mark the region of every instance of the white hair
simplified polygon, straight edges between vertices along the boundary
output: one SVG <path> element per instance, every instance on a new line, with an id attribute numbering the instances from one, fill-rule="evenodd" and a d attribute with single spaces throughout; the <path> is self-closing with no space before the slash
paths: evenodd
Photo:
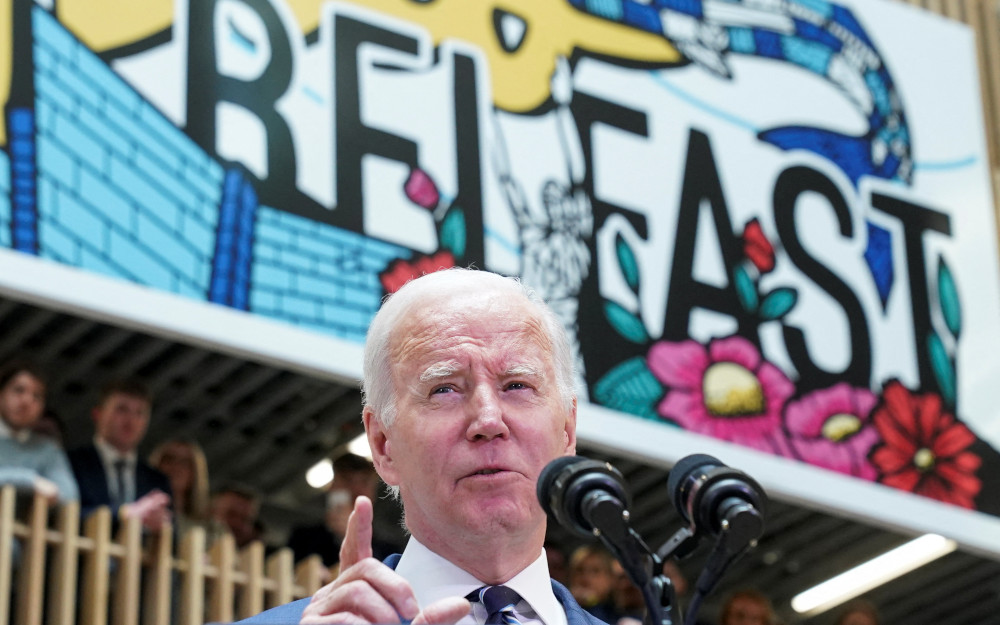
<path id="1" fill-rule="evenodd" d="M 425 275 L 408 282 L 386 299 L 370 325 L 365 343 L 362 388 L 364 404 L 385 428 L 391 427 L 397 415 L 397 400 L 392 378 L 391 345 L 392 335 L 397 326 L 422 303 L 440 299 L 454 292 L 467 293 L 487 290 L 510 293 L 513 297 L 522 297 L 535 309 L 549 340 L 556 377 L 557 390 L 569 410 L 575 398 L 572 352 L 561 320 L 536 293 L 516 279 L 485 271 L 460 268 L 452 268 Z"/>

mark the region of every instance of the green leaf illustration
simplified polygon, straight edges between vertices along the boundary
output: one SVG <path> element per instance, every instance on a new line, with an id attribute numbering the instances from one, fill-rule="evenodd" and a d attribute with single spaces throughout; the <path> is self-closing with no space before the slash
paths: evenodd
<path id="1" fill-rule="evenodd" d="M 440 226 L 440 232 L 439 236 L 441 246 L 451 251 L 457 260 L 463 258 L 465 253 L 467 240 L 466 235 L 466 225 L 463 209 L 454 205 L 447 213 Z"/>
<path id="2" fill-rule="evenodd" d="M 936 333 L 932 332 L 928 337 L 927 346 L 933 372 L 941 390 L 942 397 L 948 405 L 954 407 L 956 402 L 956 378 L 954 366 L 941 339 Z"/>
<path id="3" fill-rule="evenodd" d="M 962 323 L 961 305 L 955 280 L 949 267 L 943 257 L 938 256 L 938 294 L 943 315 L 947 328 L 956 339 L 960 335 Z"/>
<path id="4" fill-rule="evenodd" d="M 734 284 L 740 304 L 746 311 L 751 312 L 756 311 L 759 304 L 759 298 L 756 286 L 753 280 L 743 266 L 739 265 L 734 269 L 733 274 Z"/>
<path id="5" fill-rule="evenodd" d="M 617 234 L 615 242 L 617 257 L 624 277 L 627 283 L 634 293 L 638 293 L 639 279 L 639 271 L 637 262 L 634 253 L 621 234 Z"/>
<path id="6" fill-rule="evenodd" d="M 794 307 L 797 302 L 797 290 L 793 288 L 783 287 L 775 289 L 766 296 L 760 306 L 759 315 L 765 320 L 773 320 L 782 318 Z"/>
<path id="7" fill-rule="evenodd" d="M 633 343 L 642 344 L 649 342 L 649 337 L 640 319 L 614 302 L 606 301 L 604 305 L 604 312 L 610 324 L 625 338 Z"/>
<path id="8" fill-rule="evenodd" d="M 596 402 L 609 408 L 651 420 L 661 420 L 655 407 L 665 390 L 649 369 L 643 357 L 635 357 L 619 364 L 606 373 L 593 387 L 593 395 Z"/>

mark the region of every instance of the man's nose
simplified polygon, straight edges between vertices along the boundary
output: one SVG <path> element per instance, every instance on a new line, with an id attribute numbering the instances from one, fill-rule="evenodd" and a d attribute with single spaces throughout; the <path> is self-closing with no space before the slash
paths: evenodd
<path id="1" fill-rule="evenodd" d="M 471 420 L 468 433 L 470 439 L 491 439 L 499 436 L 504 437 L 510 433 L 506 423 L 499 391 L 485 386 L 480 386 L 475 389 L 469 409 Z"/>

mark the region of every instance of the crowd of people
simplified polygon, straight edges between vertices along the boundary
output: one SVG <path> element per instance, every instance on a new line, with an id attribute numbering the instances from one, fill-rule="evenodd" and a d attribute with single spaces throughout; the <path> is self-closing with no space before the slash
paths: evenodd
<path id="1" fill-rule="evenodd" d="M 642 597 L 607 550 L 587 544 L 566 555 L 544 541 L 547 526 L 534 494 L 538 472 L 553 458 L 575 453 L 576 398 L 573 392 L 572 358 L 558 317 L 515 281 L 484 272 L 453 270 L 416 279 L 390 298 L 375 318 L 366 343 L 363 420 L 375 461 L 347 454 L 335 460 L 333 481 L 326 492 L 326 514 L 321 523 L 294 528 L 288 542 L 297 560 L 319 553 L 325 568 L 325 586 L 312 597 L 263 613 L 256 622 L 370 622 L 505 623 L 553 625 L 638 625 L 644 614 Z M 103 388 L 92 410 L 94 438 L 65 452 L 45 414 L 45 376 L 33 362 L 18 359 L 0 367 L 0 483 L 14 484 L 19 490 L 43 494 L 52 503 L 79 500 L 83 516 L 103 505 L 112 509 L 114 522 L 135 517 L 150 531 L 160 531 L 168 522 L 181 531 L 200 526 L 212 533 L 230 532 L 239 548 L 261 537 L 258 495 L 241 485 L 225 485 L 210 495 L 209 468 L 202 450 L 194 440 L 173 439 L 160 443 L 145 460 L 137 455 L 151 417 L 152 398 L 146 386 L 134 379 L 112 381 Z M 410 536 L 404 550 L 372 533 L 372 505 L 380 477 L 403 506 L 405 526 Z M 717 625 L 779 625 L 770 601 L 760 592 L 745 589 L 727 598 Z M 868 605 L 857 604 L 841 617 L 837 625 L 879 625 L 878 614 Z M 679 597 L 686 593 L 686 580 L 671 562 L 664 567 Z M 507 616 L 498 621 L 490 594 L 500 589 Z"/>
<path id="2" fill-rule="evenodd" d="M 145 459 L 138 454 L 149 423 L 154 398 L 146 385 L 134 378 L 111 380 L 101 390 L 91 411 L 95 436 L 83 444 L 66 446 L 60 419 L 46 408 L 46 374 L 31 359 L 15 358 L 0 366 L 0 485 L 11 484 L 22 494 L 40 493 L 52 504 L 78 501 L 84 519 L 102 505 L 111 509 L 113 530 L 126 518 L 137 518 L 147 531 L 159 531 L 169 523 L 180 536 L 194 526 L 206 529 L 210 542 L 226 532 L 231 534 L 238 549 L 262 537 L 263 527 L 258 516 L 261 497 L 250 487 L 235 483 L 222 484 L 210 491 L 209 468 L 202 448 L 192 439 L 170 439 L 159 443 Z M 291 544 L 298 559 L 317 552 L 323 556 L 325 566 L 333 566 L 346 518 L 336 512 L 346 504 L 349 511 L 357 494 L 373 495 L 378 479 L 370 462 L 359 456 L 347 455 L 337 460 L 338 474 L 328 496 L 330 510 L 322 527 L 327 532 L 326 543 L 303 527 L 294 529 Z"/>

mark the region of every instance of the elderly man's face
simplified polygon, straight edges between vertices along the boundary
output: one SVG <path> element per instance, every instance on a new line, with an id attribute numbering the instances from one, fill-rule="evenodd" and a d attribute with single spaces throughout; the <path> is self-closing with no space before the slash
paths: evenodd
<path id="1" fill-rule="evenodd" d="M 410 314 L 392 336 L 390 360 L 398 408 L 397 420 L 386 430 L 365 414 L 378 470 L 388 484 L 400 486 L 408 527 L 415 536 L 425 542 L 475 536 L 534 535 L 544 531 L 544 514 L 535 497 L 537 475 L 552 458 L 575 453 L 575 403 L 571 406 L 558 392 L 550 345 L 540 320 L 527 300 L 506 293 L 468 293 L 424 305 Z"/>

